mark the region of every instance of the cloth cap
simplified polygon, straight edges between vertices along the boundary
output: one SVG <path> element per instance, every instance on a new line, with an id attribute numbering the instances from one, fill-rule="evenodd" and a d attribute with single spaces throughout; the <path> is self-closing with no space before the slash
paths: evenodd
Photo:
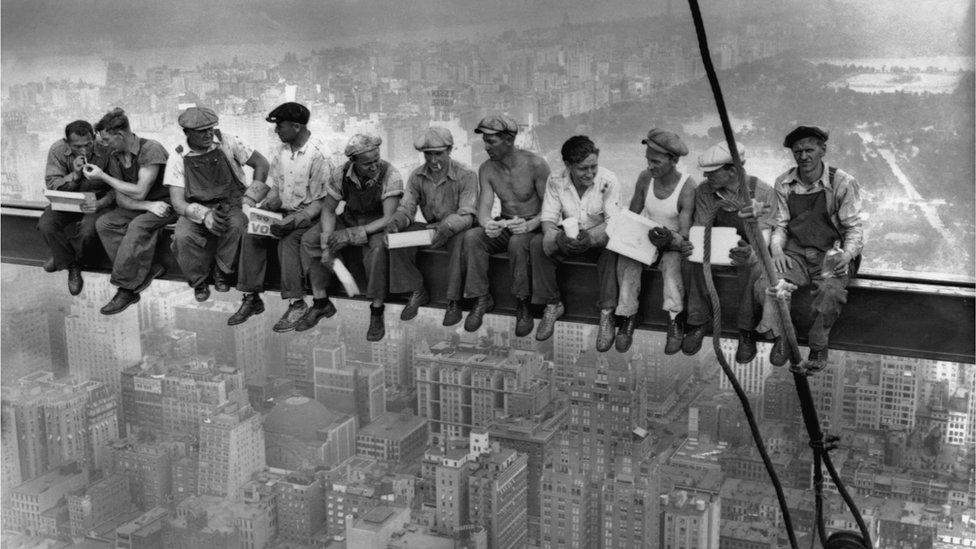
<path id="1" fill-rule="evenodd" d="M 688 149 L 679 136 L 672 132 L 656 128 L 649 131 L 645 139 L 641 142 L 652 149 L 662 153 L 678 156 L 684 156 L 689 153 Z"/>
<path id="2" fill-rule="evenodd" d="M 414 145 L 415 149 L 422 152 L 427 151 L 441 151 L 453 146 L 454 142 L 452 134 L 447 128 L 436 126 L 426 128 L 425 132 L 414 141 Z"/>
<path id="3" fill-rule="evenodd" d="M 365 153 L 378 148 L 382 142 L 381 137 L 375 135 L 359 133 L 352 136 L 345 147 L 344 154 L 348 157 L 352 157 L 356 155 Z"/>
<path id="4" fill-rule="evenodd" d="M 310 117 L 310 112 L 308 108 L 298 103 L 292 102 L 287 102 L 280 105 L 270 112 L 266 119 L 267 122 L 275 123 L 280 122 L 293 122 L 301 124 L 307 124 Z"/>
<path id="5" fill-rule="evenodd" d="M 490 135 L 500 133 L 509 133 L 514 135 L 518 133 L 518 123 L 510 117 L 500 114 L 495 114 L 484 117 L 480 122 L 474 131 L 475 133 L 486 134 Z"/>
<path id="6" fill-rule="evenodd" d="M 725 165 L 735 163 L 729 150 L 727 142 L 723 141 L 706 149 L 698 158 L 698 166 L 705 171 L 712 171 L 720 168 Z M 741 144 L 737 144 L 739 156 L 743 163 L 745 162 L 745 150 Z"/>
<path id="7" fill-rule="evenodd" d="M 827 141 L 829 135 L 827 131 L 816 126 L 803 126 L 801 125 L 789 132 L 784 139 L 783 146 L 787 148 L 791 148 L 798 141 L 805 138 L 812 137 L 818 138 L 824 141 Z"/>
<path id="8" fill-rule="evenodd" d="M 218 116 L 214 110 L 206 107 L 190 107 L 183 111 L 178 118 L 178 122 L 181 127 L 188 130 L 202 130 L 214 127 L 218 124 Z"/>

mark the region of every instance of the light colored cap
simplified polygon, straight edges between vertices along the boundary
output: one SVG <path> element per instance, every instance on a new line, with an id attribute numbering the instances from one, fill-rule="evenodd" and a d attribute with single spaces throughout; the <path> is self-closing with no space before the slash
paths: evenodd
<path id="1" fill-rule="evenodd" d="M 358 133 L 351 137 L 345 148 L 344 153 L 347 157 L 352 157 L 356 155 L 365 153 L 373 150 L 379 148 L 382 142 L 382 137 L 375 135 L 362 133 Z"/>
<path id="2" fill-rule="evenodd" d="M 698 158 L 698 166 L 704 171 L 712 171 L 720 168 L 725 165 L 734 163 L 732 156 L 730 153 L 727 143 L 723 141 L 705 150 Z M 745 150 L 741 144 L 737 144 L 739 156 L 743 163 L 745 162 Z"/>

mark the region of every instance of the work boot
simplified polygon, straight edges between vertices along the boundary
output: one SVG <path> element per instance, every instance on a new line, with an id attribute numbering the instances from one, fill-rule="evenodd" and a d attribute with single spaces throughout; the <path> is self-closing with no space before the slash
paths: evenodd
<path id="1" fill-rule="evenodd" d="M 459 301 L 455 300 L 450 300 L 446 309 L 442 323 L 443 326 L 451 326 L 455 325 L 462 320 L 463 313 Z"/>
<path id="2" fill-rule="evenodd" d="M 407 304 L 403 309 L 400 316 L 402 321 L 407 321 L 411 320 L 417 316 L 420 307 L 429 303 L 430 301 L 430 296 L 425 288 L 418 289 L 411 294 Z"/>
<path id="3" fill-rule="evenodd" d="M 58 271 L 54 258 L 50 256 L 43 265 L 43 269 L 45 272 L 52 273 Z"/>
<path id="4" fill-rule="evenodd" d="M 596 344 L 596 349 L 600 352 L 606 352 L 614 345 L 614 341 L 616 334 L 615 316 L 612 309 L 601 309 Z"/>
<path id="5" fill-rule="evenodd" d="M 787 348 L 785 340 L 783 337 L 777 337 L 775 340 L 769 355 L 769 361 L 773 366 L 781 367 L 785 365 L 789 358 L 789 354 Z"/>
<path id="6" fill-rule="evenodd" d="M 738 345 L 735 356 L 736 362 L 740 364 L 746 364 L 750 362 L 755 358 L 757 351 L 755 339 L 755 334 L 749 330 L 740 330 Z"/>
<path id="7" fill-rule="evenodd" d="M 131 305 L 140 301 L 139 294 L 131 290 L 119 288 L 114 297 L 104 306 L 100 310 L 101 314 L 106 315 L 113 315 L 122 312 Z"/>
<path id="8" fill-rule="evenodd" d="M 532 331 L 534 327 L 534 320 L 529 305 L 528 299 L 518 299 L 518 301 L 515 315 L 516 317 L 516 326 L 515 333 L 516 337 L 524 337 L 529 335 Z"/>
<path id="9" fill-rule="evenodd" d="M 664 351 L 666 355 L 673 355 L 682 349 L 683 341 L 685 334 L 685 328 L 683 322 L 676 317 L 671 319 L 670 318 L 666 336 L 666 343 Z"/>
<path id="10" fill-rule="evenodd" d="M 374 342 L 382 340 L 385 335 L 384 315 L 385 307 L 386 306 L 374 307 L 371 304 L 370 309 L 370 321 L 366 337 L 367 341 Z"/>
<path id="11" fill-rule="evenodd" d="M 811 348 L 808 357 L 808 363 L 806 366 L 807 373 L 811 373 L 818 372 L 826 367 L 828 363 L 828 348 L 816 349 Z"/>
<path id="12" fill-rule="evenodd" d="M 207 283 L 203 282 L 194 288 L 194 296 L 197 302 L 204 302 L 209 299 L 211 294 Z"/>
<path id="13" fill-rule="evenodd" d="M 230 291 L 230 286 L 229 279 L 231 275 L 224 273 L 219 267 L 215 267 L 213 271 L 214 290 L 221 293 Z"/>
<path id="14" fill-rule="evenodd" d="M 276 322 L 272 328 L 274 332 L 281 333 L 292 331 L 298 322 L 305 313 L 308 307 L 304 300 L 294 300 L 280 319 Z"/>
<path id="15" fill-rule="evenodd" d="M 80 294 L 83 288 L 84 282 L 82 276 L 81 268 L 77 265 L 69 266 L 68 273 L 68 286 L 69 292 L 72 296 L 76 296 Z"/>
<path id="16" fill-rule="evenodd" d="M 464 329 L 469 332 L 474 332 L 481 328 L 484 314 L 492 310 L 494 306 L 493 297 L 489 294 L 477 297 L 474 305 L 465 320 Z"/>
<path id="17" fill-rule="evenodd" d="M 565 310 L 564 306 L 561 302 L 557 301 L 554 303 L 550 303 L 546 305 L 542 318 L 536 332 L 536 340 L 541 341 L 545 341 L 552 337 L 556 320 L 564 314 Z"/>
<path id="18" fill-rule="evenodd" d="M 308 330 L 314 327 L 323 318 L 329 318 L 336 314 L 337 310 L 333 303 L 327 298 L 315 298 L 311 307 L 309 307 L 298 321 L 294 327 L 295 331 L 300 332 Z"/>
<path id="19" fill-rule="evenodd" d="M 154 279 L 161 277 L 167 272 L 164 266 L 160 264 L 153 263 L 146 278 L 138 287 L 133 290 L 136 293 L 140 293 L 148 287 Z"/>
<path id="20" fill-rule="evenodd" d="M 617 333 L 615 341 L 615 347 L 618 352 L 623 353 L 629 350 L 632 344 L 634 331 L 639 323 L 638 315 L 634 314 L 625 318 L 623 324 Z"/>
<path id="21" fill-rule="evenodd" d="M 263 302 L 258 293 L 246 293 L 243 298 L 242 303 L 238 310 L 226 321 L 229 326 L 237 325 L 244 322 L 253 315 L 263 313 L 265 309 Z"/>
<path id="22" fill-rule="evenodd" d="M 702 346 L 703 339 L 709 330 L 708 323 L 695 326 L 687 326 L 681 345 L 681 349 L 684 354 L 690 356 L 697 354 Z"/>

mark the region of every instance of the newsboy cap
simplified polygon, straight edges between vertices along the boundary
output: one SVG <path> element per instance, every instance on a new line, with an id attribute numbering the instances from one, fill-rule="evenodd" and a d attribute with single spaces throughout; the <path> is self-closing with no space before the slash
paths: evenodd
<path id="1" fill-rule="evenodd" d="M 705 171 L 713 171 L 718 169 L 725 165 L 735 163 L 730 152 L 727 142 L 723 141 L 706 149 L 698 158 L 698 166 Z M 737 144 L 738 151 L 740 159 L 744 165 L 745 159 L 745 150 L 741 144 Z"/>
<path id="2" fill-rule="evenodd" d="M 805 126 L 801 125 L 789 132 L 784 139 L 783 146 L 787 148 L 790 148 L 798 141 L 805 138 L 812 137 L 818 138 L 826 142 L 830 134 L 825 130 L 816 126 Z"/>
<path id="3" fill-rule="evenodd" d="M 287 102 L 280 105 L 270 112 L 266 119 L 267 122 L 275 123 L 280 122 L 293 122 L 301 124 L 307 124 L 310 117 L 310 112 L 308 108 L 301 104 L 294 102 Z"/>
<path id="4" fill-rule="evenodd" d="M 662 153 L 678 156 L 684 156 L 688 154 L 688 149 L 679 136 L 675 133 L 657 128 L 653 128 L 641 142 L 652 149 Z"/>
<path id="5" fill-rule="evenodd" d="M 180 114 L 178 118 L 178 122 L 181 127 L 188 130 L 202 130 L 214 127 L 218 124 L 218 116 L 214 110 L 206 107 L 189 107 Z"/>
<path id="6" fill-rule="evenodd" d="M 347 157 L 352 157 L 356 155 L 365 153 L 373 150 L 379 148 L 382 142 L 381 137 L 376 135 L 362 133 L 358 133 L 351 137 L 345 148 L 344 153 Z"/>
<path id="7" fill-rule="evenodd" d="M 414 145 L 415 149 L 422 152 L 427 151 L 442 151 L 454 145 L 453 137 L 451 133 L 447 128 L 436 126 L 426 128 L 425 132 L 414 141 Z"/>
<path id="8" fill-rule="evenodd" d="M 513 118 L 500 114 L 493 114 L 485 117 L 480 121 L 477 127 L 474 131 L 475 133 L 486 134 L 490 135 L 500 133 L 508 133 L 514 135 L 518 133 L 518 123 Z"/>

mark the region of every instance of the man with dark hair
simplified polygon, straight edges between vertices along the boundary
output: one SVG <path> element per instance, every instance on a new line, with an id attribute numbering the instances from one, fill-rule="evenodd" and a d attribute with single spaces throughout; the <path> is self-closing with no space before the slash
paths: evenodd
<path id="1" fill-rule="evenodd" d="M 85 174 L 90 180 L 103 182 L 115 189 L 117 207 L 100 217 L 96 224 L 98 234 L 109 257 L 114 263 L 110 282 L 119 288 L 113 299 L 101 309 L 102 314 L 110 315 L 118 313 L 140 300 L 139 293 L 166 271 L 162 266 L 153 262 L 159 231 L 177 218 L 169 203 L 169 193 L 163 184 L 164 169 L 168 156 L 166 149 L 157 141 L 137 137 L 130 128 L 128 117 L 122 109 L 116 108 L 102 118 L 99 125 L 112 153 L 107 173 L 91 163 L 85 166 Z"/>
<path id="2" fill-rule="evenodd" d="M 483 315 L 492 309 L 494 304 L 489 288 L 488 274 L 490 254 L 507 250 L 512 276 L 512 291 L 518 302 L 516 310 L 516 336 L 523 337 L 532 332 L 534 322 L 529 307 L 531 296 L 530 243 L 542 224 L 539 215 L 550 169 L 543 158 L 529 151 L 516 148 L 515 139 L 518 129 L 517 121 L 503 115 L 493 115 L 483 118 L 474 131 L 481 134 L 489 159 L 479 167 L 480 194 L 477 215 L 480 226 L 469 229 L 465 234 L 466 274 L 464 297 L 477 299 L 465 322 L 465 331 L 476 332 L 482 324 Z M 450 301 L 442 324 L 449 326 L 457 323 L 462 315 L 457 301 Z M 496 195 L 501 203 L 500 218 L 492 218 L 492 209 Z"/>
<path id="3" fill-rule="evenodd" d="M 177 260 L 188 283 L 192 287 L 197 301 L 205 301 L 211 296 L 207 280 L 212 268 L 214 288 L 223 293 L 229 290 L 228 279 L 236 272 L 241 238 L 246 229 L 247 220 L 242 211 L 242 197 L 246 189 L 244 165 L 254 169 L 254 181 L 265 182 L 269 168 L 268 160 L 236 136 L 223 134 L 217 129 L 218 117 L 215 111 L 206 107 L 190 107 L 180 114 L 178 121 L 184 132 L 188 149 L 177 147 L 177 154 L 169 158 L 163 183 L 168 186 L 173 207 L 179 216 L 173 238 Z"/>
<path id="4" fill-rule="evenodd" d="M 279 333 L 293 330 L 306 311 L 304 275 L 301 253 L 302 236 L 318 222 L 327 183 L 335 169 L 329 149 L 321 139 L 313 136 L 307 126 L 310 116 L 308 108 L 296 102 L 286 102 L 277 107 L 266 117 L 266 121 L 275 124 L 275 131 L 282 143 L 272 152 L 268 183 L 254 180 L 244 194 L 243 203 L 253 208 L 263 200 L 262 209 L 279 211 L 284 217 L 272 223 L 270 230 L 278 239 L 277 245 L 280 268 L 281 299 L 291 300 L 289 307 L 272 329 Z M 270 237 L 251 234 L 245 234 L 242 240 L 239 267 L 238 289 L 245 294 L 241 306 L 227 321 L 228 325 L 236 325 L 244 322 L 251 316 L 265 311 L 260 295 L 264 288 L 268 249 L 275 243 Z"/>
<path id="5" fill-rule="evenodd" d="M 108 151 L 96 145 L 94 131 L 90 123 L 78 119 L 65 127 L 65 137 L 52 144 L 48 153 L 45 174 L 45 185 L 48 190 L 74 192 L 94 192 L 94 199 L 88 200 L 81 205 L 82 213 L 55 211 L 49 205 L 39 218 L 37 228 L 41 232 L 51 251 L 52 257 L 44 266 L 45 271 L 53 272 L 68 269 L 68 286 L 70 295 L 78 295 L 83 287 L 82 262 L 85 249 L 96 237 L 96 221 L 114 202 L 114 191 L 104 183 L 89 180 L 83 169 L 86 164 L 92 164 L 104 169 L 108 164 Z"/>

